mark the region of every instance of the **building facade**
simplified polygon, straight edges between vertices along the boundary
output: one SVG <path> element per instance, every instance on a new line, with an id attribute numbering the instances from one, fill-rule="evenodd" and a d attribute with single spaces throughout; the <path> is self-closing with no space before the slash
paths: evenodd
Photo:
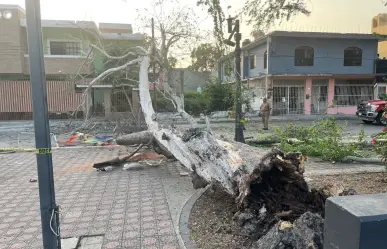
<path id="1" fill-rule="evenodd" d="M 117 48 L 124 50 L 144 43 L 144 35 L 133 33 L 131 24 L 102 23 L 98 25 L 89 21 L 72 21 L 42 20 L 41 24 L 42 28 L 43 47 L 45 70 L 47 81 L 49 112 L 53 114 L 73 112 L 78 105 L 82 104 L 82 88 L 94 77 L 106 69 L 106 58 L 101 51 L 91 48 L 90 44 L 97 44 L 107 52 Z M 0 98 L 0 119 L 24 118 L 31 115 L 31 100 L 29 80 L 29 63 L 25 10 L 16 5 L 0 5 L 0 88 L 2 95 L 6 94 L 7 98 Z M 112 99 L 112 82 L 98 82 L 90 92 L 85 105 L 80 112 L 99 106 L 104 114 L 110 114 L 115 103 Z"/>
<path id="2" fill-rule="evenodd" d="M 307 32 L 295 32 L 275 31 L 242 48 L 242 77 L 253 93 L 254 99 L 252 109 L 259 109 L 263 96 L 269 95 L 273 108 L 273 115 L 306 114 L 354 114 L 359 101 L 373 99 L 373 85 L 375 78 L 375 62 L 378 52 L 378 39 L 375 35 Z M 220 66 L 223 73 L 225 67 L 225 61 Z M 220 75 L 224 81 L 228 80 L 222 73 Z"/>

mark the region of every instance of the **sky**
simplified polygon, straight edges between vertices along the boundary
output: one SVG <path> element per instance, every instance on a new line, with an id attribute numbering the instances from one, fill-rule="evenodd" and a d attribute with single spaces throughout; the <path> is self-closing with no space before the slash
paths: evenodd
<path id="1" fill-rule="evenodd" d="M 271 30 L 308 31 L 329 32 L 358 33 L 371 33 L 371 21 L 373 17 L 380 13 L 387 12 L 387 6 L 383 5 L 382 0 L 305 0 L 312 13 L 308 16 L 298 16 L 277 26 L 271 28 Z M 136 26 L 137 9 L 142 10 L 152 8 L 152 0 L 64 0 L 41 0 L 41 14 L 43 19 L 66 20 L 91 20 L 96 22 L 123 23 L 128 23 L 133 25 L 134 32 L 145 31 Z M 212 22 L 205 11 L 196 6 L 197 0 L 179 0 L 179 3 L 195 9 L 198 15 L 205 20 L 202 24 L 203 28 L 212 28 Z M 240 0 L 221 0 L 222 5 L 226 11 L 226 15 L 232 15 L 239 12 L 244 1 Z M 241 24 L 242 39 L 250 38 L 252 28 L 246 25 L 246 21 L 242 19 Z M 25 0 L 0 0 L 0 4 L 16 4 L 24 8 L 25 4 Z M 227 6 L 232 6 L 228 10 Z M 145 32 L 150 33 L 148 30 Z"/>
<path id="2" fill-rule="evenodd" d="M 337 32 L 356 32 L 367 33 L 371 31 L 371 18 L 379 13 L 387 12 L 387 7 L 385 7 L 381 0 L 306 0 L 309 7 L 312 12 L 311 16 L 299 16 L 272 29 L 308 31 Z M 102 0 L 41 0 L 41 8 L 42 18 L 46 19 L 69 20 L 93 20 L 96 22 L 112 22 L 131 23 L 136 29 L 136 9 L 150 8 L 151 4 L 151 0 L 112 0 L 108 1 Z M 242 7 L 242 0 L 221 0 L 224 6 L 232 6 L 228 14 L 232 14 Z M 25 0 L 0 0 L 0 4 L 17 4 L 24 8 L 25 4 Z M 251 29 L 242 21 L 242 33 L 245 37 L 250 35 Z M 186 4 L 196 9 L 196 0 L 180 0 L 180 4 Z M 210 20 L 205 25 L 211 24 Z M 204 18 L 207 13 L 203 12 Z"/>

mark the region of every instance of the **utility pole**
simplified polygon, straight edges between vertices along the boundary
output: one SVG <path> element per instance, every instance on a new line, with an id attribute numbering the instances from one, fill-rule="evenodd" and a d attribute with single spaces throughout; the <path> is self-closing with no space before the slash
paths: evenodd
<path id="1" fill-rule="evenodd" d="M 40 206 L 42 227 L 43 249 L 61 249 L 59 225 L 59 209 L 55 201 L 55 195 L 53 171 L 51 148 L 51 143 L 47 103 L 47 95 L 45 75 L 42 39 L 41 26 L 40 4 L 39 0 L 26 0 L 26 11 L 27 27 L 30 75 L 34 124 L 38 178 L 39 186 Z"/>
<path id="2" fill-rule="evenodd" d="M 245 143 L 243 127 L 240 121 L 242 117 L 242 101 L 241 78 L 241 49 L 240 45 L 241 41 L 240 24 L 239 20 L 235 20 L 234 24 L 234 28 L 232 27 L 234 18 L 230 16 L 227 20 L 228 26 L 228 33 L 230 33 L 229 38 L 224 41 L 227 45 L 235 47 L 234 53 L 235 55 L 235 68 L 236 90 L 236 95 L 235 99 L 236 103 L 235 118 L 235 134 L 234 139 L 235 141 Z M 234 35 L 235 42 L 231 41 L 231 39 Z"/>
<path id="3" fill-rule="evenodd" d="M 154 32 L 154 19 L 152 16 L 152 26 L 151 24 L 152 30 L 152 56 L 153 61 L 152 65 L 153 69 L 153 87 L 154 105 L 155 113 L 157 113 L 157 105 L 156 80 L 156 70 L 155 51 L 155 45 L 156 47 Z"/>

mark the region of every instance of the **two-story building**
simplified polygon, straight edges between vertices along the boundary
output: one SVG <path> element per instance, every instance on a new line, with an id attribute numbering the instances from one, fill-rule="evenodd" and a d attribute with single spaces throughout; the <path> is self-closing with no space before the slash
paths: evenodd
<path id="1" fill-rule="evenodd" d="M 356 113 L 356 107 L 361 100 L 373 99 L 373 85 L 375 77 L 375 62 L 378 52 L 378 38 L 370 34 L 349 34 L 335 33 L 275 31 L 241 48 L 242 50 L 242 78 L 255 94 L 253 109 L 259 109 L 262 97 L 267 95 L 269 88 L 272 93 L 269 97 L 273 107 L 273 115 L 302 114 L 352 114 Z M 229 81 L 225 73 L 230 67 L 230 61 L 223 58 L 220 68 L 220 76 L 223 81 Z"/>
<path id="2" fill-rule="evenodd" d="M 74 111 L 77 107 L 83 103 L 82 94 L 82 87 L 99 73 L 106 69 L 107 59 L 99 51 L 90 49 L 90 44 L 96 44 L 107 51 L 118 48 L 124 51 L 131 47 L 144 44 L 144 36 L 140 34 L 134 34 L 130 24 L 107 23 L 95 23 L 90 21 L 42 20 L 41 24 L 42 28 L 43 47 L 48 96 L 48 108 L 50 113 L 65 113 Z M 29 74 L 29 62 L 25 14 L 25 10 L 16 5 L 0 5 L 0 119 L 11 119 L 30 118 L 32 114 Z M 79 113 L 87 109 L 100 107 L 105 115 L 110 113 L 115 106 L 120 104 L 112 101 L 112 82 L 95 84 L 87 99 L 87 103 Z M 83 82 L 79 82 L 78 78 L 84 78 Z M 77 75 L 81 77 L 73 77 Z"/>

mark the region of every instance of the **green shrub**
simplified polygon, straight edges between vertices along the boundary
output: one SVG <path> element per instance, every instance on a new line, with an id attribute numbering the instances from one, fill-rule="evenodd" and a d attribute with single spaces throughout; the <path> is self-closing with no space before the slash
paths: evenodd
<path id="1" fill-rule="evenodd" d="M 232 86 L 231 84 L 222 84 L 218 82 L 211 82 L 210 84 L 206 86 L 203 93 L 208 100 L 208 112 L 221 111 L 229 110 L 229 109 L 233 107 L 234 103 L 234 98 Z"/>
<path id="2" fill-rule="evenodd" d="M 384 164 L 385 163 L 387 166 L 387 129 L 383 127 L 382 131 L 372 136 L 373 151 L 376 153 L 378 157 L 380 157 Z"/>
<path id="3" fill-rule="evenodd" d="M 207 112 L 208 104 L 208 99 L 205 95 L 205 94 L 197 92 L 193 92 L 189 93 L 185 93 L 184 96 L 184 103 L 185 111 L 191 115 L 196 116 L 200 115 L 200 113 L 205 113 Z"/>
<path id="4" fill-rule="evenodd" d="M 343 143 L 343 131 L 344 127 L 338 125 L 334 118 L 328 118 L 330 119 L 315 122 L 311 125 L 297 126 L 293 124 L 290 124 L 286 127 L 275 129 L 276 134 L 281 140 L 280 148 L 287 152 L 298 151 L 306 155 L 314 157 L 318 157 L 324 160 L 331 161 L 338 161 L 349 155 L 353 155 L 358 146 L 354 144 Z"/>

